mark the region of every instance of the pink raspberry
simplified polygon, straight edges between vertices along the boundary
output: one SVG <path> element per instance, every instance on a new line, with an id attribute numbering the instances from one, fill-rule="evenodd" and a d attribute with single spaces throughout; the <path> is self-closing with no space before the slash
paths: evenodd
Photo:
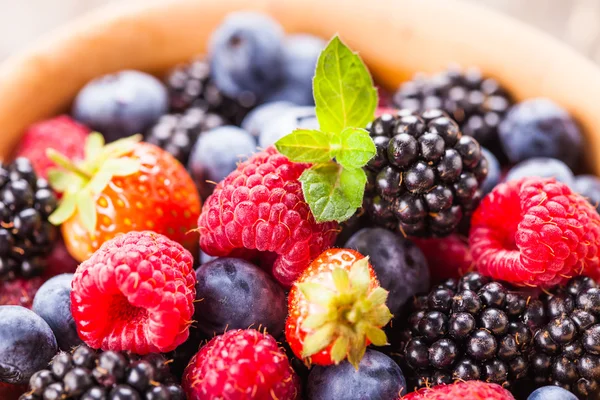
<path id="1" fill-rule="evenodd" d="M 73 317 L 76 323 L 79 335 L 89 347 L 118 351 L 128 350 L 138 354 L 171 351 L 187 339 L 194 309 L 193 302 L 195 298 L 195 275 L 192 255 L 178 243 L 154 232 L 146 231 L 122 234 L 106 242 L 87 260 L 78 267 L 73 279 L 71 296 Z"/>
<path id="2" fill-rule="evenodd" d="M 308 205 L 304 200 L 300 183 L 298 179 L 302 173 L 310 165 L 290 162 L 285 156 L 278 153 L 274 147 L 269 147 L 264 151 L 255 155 L 245 162 L 241 163 L 238 168 L 217 185 L 212 195 L 206 199 L 198 222 L 200 235 L 200 246 L 205 253 L 212 256 L 235 256 L 253 260 L 258 258 L 263 266 L 272 267 L 273 276 L 285 286 L 289 286 L 320 253 L 332 245 L 337 232 L 337 224 L 333 222 L 316 223 Z"/>
<path id="3" fill-rule="evenodd" d="M 416 238 L 413 239 L 414 243 L 421 249 L 426 258 L 430 272 L 432 283 L 439 282 L 451 278 L 458 278 L 472 270 L 474 266 L 467 239 L 457 234 L 453 234 L 442 238 L 430 238 L 426 239 Z"/>
<path id="4" fill-rule="evenodd" d="M 527 178 L 498 185 L 483 201 L 473 215 L 470 236 L 471 253 L 477 268 L 483 274 L 520 285 L 548 287 L 563 283 L 573 276 L 585 274 L 596 279 L 600 278 L 600 259 L 598 253 L 598 243 L 600 243 L 600 216 L 592 205 L 582 196 L 571 191 L 567 185 L 554 179 Z"/>
<path id="5" fill-rule="evenodd" d="M 496 384 L 472 380 L 474 381 L 457 382 L 453 384 L 435 386 L 431 388 L 423 388 L 416 392 L 411 393 L 403 397 L 402 400 L 448 400 L 452 399 L 469 400 L 514 400 L 513 395 L 501 386 Z"/>

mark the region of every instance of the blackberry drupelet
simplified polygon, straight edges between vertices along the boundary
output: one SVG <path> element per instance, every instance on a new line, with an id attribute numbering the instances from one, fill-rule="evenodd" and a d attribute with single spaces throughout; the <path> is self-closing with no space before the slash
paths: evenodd
<path id="1" fill-rule="evenodd" d="M 234 99 L 227 96 L 219 90 L 211 78 L 210 64 L 204 59 L 196 59 L 187 64 L 174 68 L 166 78 L 166 83 L 169 93 L 170 107 L 173 112 L 181 112 L 191 107 L 198 107 L 207 111 L 216 113 L 220 115 L 231 123 L 239 125 L 251 108 L 257 104 L 257 100 L 252 93 L 246 92 Z"/>
<path id="2" fill-rule="evenodd" d="M 7 280 L 20 276 L 27 278 L 40 274 L 45 266 L 44 257 L 50 253 L 58 236 L 58 229 L 48 222 L 48 217 L 55 209 L 57 205 L 57 200 L 46 180 L 37 177 L 30 162 L 27 158 L 19 157 L 10 164 L 0 164 L 0 279 Z"/>
<path id="3" fill-rule="evenodd" d="M 476 138 L 482 146 L 493 150 L 497 153 L 501 152 L 498 136 L 498 126 L 513 103 L 507 91 L 493 78 L 485 78 L 477 68 L 469 68 L 463 71 L 455 65 L 444 71 L 431 77 L 419 73 L 413 80 L 402 84 L 394 96 L 394 103 L 400 108 L 406 108 L 415 111 L 422 111 L 433 108 L 439 108 L 448 113 L 460 126 L 463 133 Z M 502 160 L 506 159 L 500 154 L 496 154 Z"/>
<path id="4" fill-rule="evenodd" d="M 482 196 L 480 186 L 488 173 L 488 161 L 482 156 L 481 147 L 473 137 L 462 135 L 457 123 L 441 110 L 431 109 L 419 114 L 406 109 L 399 111 L 396 115 L 384 114 L 373 121 L 368 128 L 377 148 L 377 153 L 367 166 L 368 182 L 364 206 L 374 223 L 409 236 L 446 236 L 455 230 L 464 215 L 468 215 L 477 207 Z"/>
<path id="5" fill-rule="evenodd" d="M 31 377 L 28 392 L 20 397 L 19 400 L 65 399 L 76 400 L 125 399 L 168 400 L 185 400 L 185 395 L 180 385 L 176 383 L 170 373 L 167 361 L 162 355 L 154 354 L 139 356 L 129 353 L 108 351 L 98 353 L 85 345 L 79 345 L 71 353 L 61 352 L 54 357 L 48 369 L 38 371 Z"/>
<path id="6" fill-rule="evenodd" d="M 187 165 L 191 149 L 201 133 L 226 124 L 226 121 L 218 114 L 206 111 L 198 107 L 192 107 L 181 113 L 167 114 L 162 116 L 156 124 L 150 129 L 146 135 L 145 141 L 162 148 L 171 154 L 184 165 Z"/>

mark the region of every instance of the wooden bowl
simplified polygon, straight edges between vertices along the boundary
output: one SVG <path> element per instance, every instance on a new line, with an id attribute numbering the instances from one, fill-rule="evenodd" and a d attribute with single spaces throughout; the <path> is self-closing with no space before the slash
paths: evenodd
<path id="1" fill-rule="evenodd" d="M 586 155 L 588 164 L 596 173 L 600 172 L 600 129 L 600 69 L 590 61 L 550 37 L 514 20 L 476 5 L 458 0 L 160 0 L 154 1 L 143 0 L 111 5 L 75 21 L 14 56 L 0 65 L 0 156 L 8 156 L 25 128 L 31 123 L 67 110 L 78 90 L 93 77 L 128 68 L 160 73 L 205 51 L 207 38 L 229 11 L 248 9 L 263 11 L 273 16 L 290 32 L 308 32 L 328 38 L 338 32 L 346 43 L 359 52 L 370 68 L 377 82 L 393 88 L 417 71 L 438 71 L 452 62 L 481 67 L 485 74 L 497 78 L 519 99 L 541 96 L 550 97 L 570 111 L 585 129 L 589 150 Z"/>

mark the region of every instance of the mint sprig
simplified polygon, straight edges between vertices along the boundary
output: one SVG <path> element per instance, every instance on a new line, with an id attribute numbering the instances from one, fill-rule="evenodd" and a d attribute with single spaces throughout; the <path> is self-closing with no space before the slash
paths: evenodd
<path id="1" fill-rule="evenodd" d="M 376 148 L 365 127 L 373 119 L 378 100 L 376 89 L 369 71 L 359 56 L 348 48 L 336 35 L 319 56 L 313 81 L 313 91 L 320 130 L 298 129 L 275 143 L 277 150 L 294 162 L 303 162 L 316 164 L 305 171 L 299 179 L 302 184 L 303 194 L 317 222 L 334 221 L 342 222 L 351 217 L 362 204 L 367 178 L 363 168 L 376 153 Z"/>

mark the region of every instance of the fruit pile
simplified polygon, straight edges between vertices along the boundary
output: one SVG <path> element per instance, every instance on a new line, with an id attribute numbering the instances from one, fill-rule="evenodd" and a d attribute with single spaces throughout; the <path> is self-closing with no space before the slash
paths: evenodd
<path id="1" fill-rule="evenodd" d="M 174 68 L 163 80 L 140 71 L 123 71 L 90 81 L 75 97 L 71 114 L 40 121 L 25 131 L 13 157 L 0 165 L 0 400 L 135 400 L 276 399 L 549 400 L 600 399 L 600 180 L 579 165 L 585 142 L 576 121 L 554 101 L 542 97 L 517 102 L 499 81 L 476 69 L 452 67 L 435 75 L 420 74 L 390 95 L 376 88 L 365 63 L 336 36 L 330 42 L 305 34 L 285 35 L 279 24 L 263 14 L 240 12 L 229 15 L 212 35 L 206 55 Z M 378 98 L 393 98 L 394 109 Z"/>

